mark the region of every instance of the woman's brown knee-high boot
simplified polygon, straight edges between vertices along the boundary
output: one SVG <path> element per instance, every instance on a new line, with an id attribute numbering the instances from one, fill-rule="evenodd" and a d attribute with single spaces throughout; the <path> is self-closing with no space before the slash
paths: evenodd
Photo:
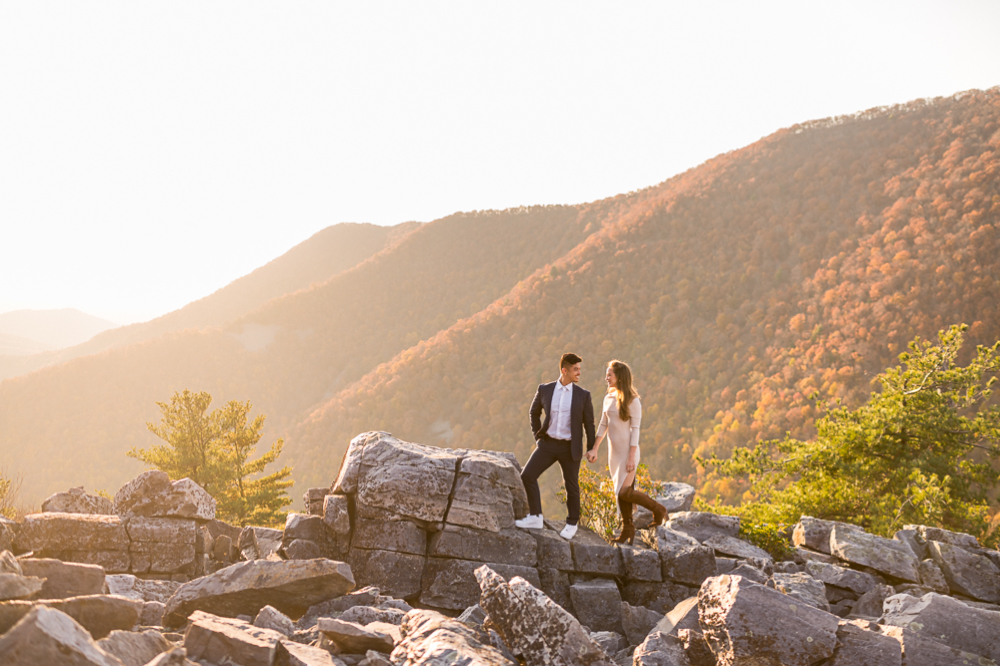
<path id="1" fill-rule="evenodd" d="M 612 542 L 616 543 L 627 543 L 631 546 L 634 540 L 633 504 L 623 498 L 623 494 L 619 493 L 617 497 L 618 504 L 622 517 L 623 524 L 621 532 L 617 538 Z"/>
<path id="2" fill-rule="evenodd" d="M 668 512 L 664 507 L 645 494 L 630 487 L 623 490 L 618 496 L 626 501 L 642 506 L 653 513 L 653 518 L 652 525 L 660 525 L 665 521 Z"/>

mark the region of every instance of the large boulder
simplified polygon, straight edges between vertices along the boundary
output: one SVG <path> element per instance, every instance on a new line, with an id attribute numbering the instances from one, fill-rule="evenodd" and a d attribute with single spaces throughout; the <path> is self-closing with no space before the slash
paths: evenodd
<path id="1" fill-rule="evenodd" d="M 699 592 L 699 615 L 705 638 L 719 662 L 724 665 L 751 664 L 779 664 L 783 666 L 810 666 L 833 655 L 837 642 L 838 617 L 739 576 L 722 575 L 706 581 Z"/>
<path id="2" fill-rule="evenodd" d="M 432 523 L 444 521 L 459 462 L 459 455 L 449 450 L 401 441 L 388 433 L 368 432 L 357 436 L 351 441 L 333 489 L 335 494 L 356 495 L 356 502 L 361 507 L 369 507 Z"/>
<path id="3" fill-rule="evenodd" d="M 947 530 L 943 528 L 926 526 L 927 525 L 904 525 L 904 530 L 915 532 L 921 541 L 926 542 L 934 541 L 948 544 L 968 550 L 979 550 L 980 546 L 976 537 L 965 533 L 960 533 Z"/>
<path id="4" fill-rule="evenodd" d="M 147 630 L 143 632 L 134 632 L 116 630 L 98 641 L 98 645 L 108 653 L 116 657 L 126 666 L 144 666 L 161 654 L 170 650 L 174 645 L 166 640 L 159 631 Z"/>
<path id="5" fill-rule="evenodd" d="M 129 539 L 124 526 L 118 516 L 91 514 L 41 513 L 25 516 L 16 539 L 18 551 L 33 551 L 36 556 L 53 558 L 65 561 L 95 564 L 102 567 L 107 571 L 122 572 L 129 570 Z"/>
<path id="6" fill-rule="evenodd" d="M 6 550 L 0 552 L 0 601 L 28 598 L 38 593 L 43 587 L 44 579 L 31 576 L 26 576 L 21 566 L 10 551 Z"/>
<path id="7" fill-rule="evenodd" d="M 19 561 L 25 575 L 45 579 L 37 598 L 44 599 L 58 599 L 78 596 L 100 594 L 104 593 L 106 577 L 104 569 L 96 565 L 63 562 L 57 559 L 41 558 L 26 558 Z"/>
<path id="8" fill-rule="evenodd" d="M 116 595 L 147 602 L 157 602 L 166 603 L 170 598 L 180 587 L 181 583 L 169 580 L 141 579 L 129 574 L 114 574 L 106 576 L 105 580 L 110 594 Z"/>
<path id="9" fill-rule="evenodd" d="M 640 606 L 633 606 L 623 601 L 621 605 L 621 624 L 623 632 L 630 646 L 639 645 L 656 625 L 664 619 L 664 615 Z"/>
<path id="10" fill-rule="evenodd" d="M 112 501 L 105 497 L 87 494 L 82 486 L 73 488 L 68 491 L 54 494 L 45 500 L 41 506 L 42 512 L 49 512 L 110 515 L 114 513 Z"/>
<path id="11" fill-rule="evenodd" d="M 143 606 L 142 602 L 113 595 L 88 595 L 55 600 L 23 601 L 0 602 L 0 633 L 7 631 L 23 618 L 37 605 L 43 605 L 62 612 L 70 616 L 87 630 L 93 638 L 100 639 L 115 630 L 130 630 L 138 623 Z"/>
<path id="12" fill-rule="evenodd" d="M 806 561 L 805 568 L 807 573 L 825 584 L 849 590 L 859 595 L 864 594 L 879 584 L 875 577 L 867 573 L 853 570 L 837 565 L 814 561 Z"/>
<path id="13" fill-rule="evenodd" d="M 772 560 L 771 555 L 766 551 L 744 540 L 735 537 L 722 535 L 715 535 L 704 540 L 703 545 L 711 547 L 717 553 L 722 555 L 740 559 L 751 559 Z"/>
<path id="14" fill-rule="evenodd" d="M 426 559 L 423 555 L 410 554 L 386 550 L 372 550 L 360 548 L 352 548 L 349 553 L 347 559 L 356 581 L 377 587 L 388 595 L 402 599 L 408 599 L 421 593 L 421 588 Z"/>
<path id="15" fill-rule="evenodd" d="M 873 535 L 856 528 L 846 528 L 838 524 L 830 530 L 830 552 L 841 559 L 854 564 L 868 567 L 882 573 L 904 581 L 919 582 L 919 561 L 908 545 L 903 542 Z"/>
<path id="16" fill-rule="evenodd" d="M 714 551 L 711 547 L 702 545 L 693 537 L 685 533 L 674 530 L 669 527 L 660 526 L 656 528 L 656 544 L 661 563 L 661 574 L 663 579 L 696 586 L 700 586 L 705 579 L 716 575 L 717 569 Z"/>
<path id="17" fill-rule="evenodd" d="M 1000 603 L 1000 571 L 990 558 L 980 553 L 967 550 L 948 542 L 928 541 L 927 545 L 929 553 L 952 591 L 983 601 L 993 603 Z M 929 581 L 933 579 L 931 572 L 927 572 Z"/>
<path id="18" fill-rule="evenodd" d="M 632 663 L 635 666 L 692 666 L 682 644 L 676 637 L 655 630 L 648 634 L 642 643 L 634 650 Z"/>
<path id="19" fill-rule="evenodd" d="M 535 567 L 538 562 L 536 540 L 524 531 L 513 528 L 506 528 L 496 532 L 472 529 L 448 524 L 442 530 L 431 535 L 426 553 L 432 557 L 458 558 L 483 562 L 489 562 L 528 567 Z"/>
<path id="20" fill-rule="evenodd" d="M 129 549 L 132 573 L 180 573 L 193 574 L 196 570 L 196 555 L 197 527 L 194 520 L 174 517 L 160 517 L 132 516 L 125 519 L 125 526 L 130 539 Z"/>
<path id="21" fill-rule="evenodd" d="M 882 624 L 904 628 L 949 647 L 968 652 L 1000 662 L 1000 612 L 980 609 L 965 604 L 955 599 L 934 593 L 929 593 L 918 599 L 907 595 L 897 595 L 886 600 Z"/>
<path id="22" fill-rule="evenodd" d="M 857 526 L 837 521 L 819 519 L 803 515 L 793 529 L 792 536 L 793 545 L 830 555 L 830 534 L 835 526 L 840 526 L 842 530 L 851 529 L 861 530 Z"/>
<path id="23" fill-rule="evenodd" d="M 274 559 L 281 548 L 284 535 L 282 530 L 271 528 L 247 526 L 242 530 L 237 541 L 237 548 L 245 560 Z"/>
<path id="24" fill-rule="evenodd" d="M 613 666 L 613 662 L 590 638 L 576 619 L 523 578 L 515 577 L 509 583 L 486 565 L 474 571 L 481 590 L 480 605 L 487 614 L 491 624 L 500 634 L 511 649 L 520 654 L 529 666 Z"/>
<path id="25" fill-rule="evenodd" d="M 393 635 L 380 631 L 374 626 L 368 627 L 338 618 L 320 618 L 318 622 L 318 629 L 325 637 L 336 645 L 339 652 L 346 653 L 362 654 L 370 650 L 386 653 L 392 652 L 394 645 Z"/>
<path id="26" fill-rule="evenodd" d="M 775 589 L 780 592 L 821 610 L 829 612 L 829 605 L 826 594 L 825 584 L 806 573 L 774 573 L 773 578 Z"/>
<path id="27" fill-rule="evenodd" d="M 699 542 L 703 542 L 714 536 L 720 536 L 737 537 L 740 529 L 740 519 L 735 516 L 730 516 L 706 512 L 698 512 L 687 511 L 674 513 L 666 523 L 666 528 L 689 535 Z"/>
<path id="28" fill-rule="evenodd" d="M 447 517 L 448 523 L 493 532 L 497 532 L 514 526 L 514 519 L 526 516 L 528 509 L 527 498 L 516 459 L 512 455 L 482 450 L 459 451 L 461 460 Z"/>
<path id="29" fill-rule="evenodd" d="M 383 550 L 424 556 L 427 552 L 428 534 L 421 527 L 409 520 L 375 520 L 360 518 L 356 521 L 353 537 L 351 542 L 352 548 L 370 550 Z"/>
<path id="30" fill-rule="evenodd" d="M 423 574 L 420 598 L 420 604 L 442 609 L 459 611 L 474 605 L 480 598 L 480 589 L 474 572 L 484 563 L 478 561 L 438 558 L 428 558 Z M 537 587 L 541 587 L 541 583 L 535 568 L 495 563 L 489 563 L 490 568 L 507 579 L 519 576 L 528 580 Z"/>
<path id="31" fill-rule="evenodd" d="M 640 546 L 619 545 L 619 549 L 623 560 L 626 578 L 631 580 L 640 581 L 658 582 L 662 581 L 661 563 L 658 551 Z"/>
<path id="32" fill-rule="evenodd" d="M 603 579 L 594 579 L 587 581 L 580 581 L 570 586 L 570 594 L 573 606 L 578 620 L 593 631 L 608 631 L 623 634 L 621 610 L 622 600 L 617 586 L 613 580 Z"/>
<path id="33" fill-rule="evenodd" d="M 902 652 L 900 642 L 891 637 L 879 633 L 877 625 L 864 620 L 840 621 L 837 633 L 839 644 L 828 666 L 902 666 Z"/>
<path id="34" fill-rule="evenodd" d="M 277 632 L 255 627 L 243 621 L 217 616 L 196 610 L 191 616 L 184 640 L 184 646 L 190 659 L 213 664 L 238 664 L 242 666 L 272 666 L 275 662 L 283 636 Z"/>
<path id="35" fill-rule="evenodd" d="M 250 561 L 237 563 L 212 574 L 183 584 L 168 601 L 164 621 L 174 626 L 181 624 L 193 611 L 200 610 L 224 616 L 248 615 L 253 617 L 267 604 L 292 617 L 301 616 L 311 605 L 348 593 L 356 585 L 348 564 L 324 559 L 279 561 Z"/>
<path id="36" fill-rule="evenodd" d="M 901 647 L 903 666 L 995 666 L 995 662 L 975 654 L 944 645 L 923 634 L 905 628 L 893 626 L 882 626 L 879 631 L 884 635 L 896 641 Z"/>
<path id="37" fill-rule="evenodd" d="M 171 482 L 165 472 L 152 470 L 143 473 L 122 487 L 116 494 L 114 500 L 114 512 L 120 516 L 173 517 L 195 519 L 207 521 L 215 518 L 216 502 L 206 491 L 191 480 L 186 478 Z"/>
<path id="38" fill-rule="evenodd" d="M 401 640 L 392 653 L 392 663 L 398 666 L 440 666 L 446 664 L 457 666 L 515 666 L 515 662 L 507 658 L 497 649 L 483 642 L 483 636 L 462 622 L 429 610 L 415 610 L 408 613 L 401 626 Z"/>
<path id="39" fill-rule="evenodd" d="M 696 492 L 694 488 L 688 484 L 679 482 L 662 482 L 653 493 L 653 500 L 660 504 L 671 514 L 678 512 L 685 512 L 691 509 Z M 633 519 L 636 529 L 643 529 L 651 525 L 653 517 L 652 512 L 643 507 L 637 507 Z"/>
<path id="40" fill-rule="evenodd" d="M 40 666 L 44 665 L 87 666 L 123 666 L 122 662 L 99 647 L 85 629 L 71 617 L 61 611 L 43 606 L 35 606 L 18 623 L 0 638 L 0 663 L 11 666 Z"/>

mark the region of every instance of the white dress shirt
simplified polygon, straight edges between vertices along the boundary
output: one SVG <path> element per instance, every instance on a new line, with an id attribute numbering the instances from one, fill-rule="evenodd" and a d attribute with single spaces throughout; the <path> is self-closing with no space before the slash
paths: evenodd
<path id="1" fill-rule="evenodd" d="M 556 381 L 551 403 L 550 422 L 547 433 L 551 438 L 563 440 L 571 440 L 571 415 L 573 383 L 563 385 L 561 381 Z"/>

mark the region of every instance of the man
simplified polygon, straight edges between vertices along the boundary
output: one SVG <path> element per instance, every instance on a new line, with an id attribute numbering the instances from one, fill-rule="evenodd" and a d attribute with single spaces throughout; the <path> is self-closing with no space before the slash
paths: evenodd
<path id="1" fill-rule="evenodd" d="M 536 442 L 536 448 L 520 475 L 527 494 L 530 514 L 525 518 L 515 522 L 518 527 L 529 529 L 540 529 L 544 527 L 537 478 L 557 461 L 560 465 L 566 489 L 568 514 L 566 525 L 560 534 L 564 539 L 571 540 L 576 533 L 580 514 L 579 471 L 583 454 L 583 437 L 586 433 L 588 453 L 595 445 L 594 413 L 591 394 L 578 386 L 582 359 L 572 352 L 561 356 L 559 380 L 538 387 L 530 408 L 530 423 Z M 545 420 L 540 419 L 544 410 Z"/>

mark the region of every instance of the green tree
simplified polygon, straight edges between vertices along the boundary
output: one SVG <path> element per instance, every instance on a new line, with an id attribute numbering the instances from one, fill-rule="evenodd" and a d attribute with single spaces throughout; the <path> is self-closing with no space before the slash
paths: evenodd
<path id="1" fill-rule="evenodd" d="M 166 442 L 146 449 L 133 448 L 126 454 L 166 473 L 172 479 L 191 478 L 216 499 L 218 519 L 240 525 L 281 525 L 287 515 L 282 509 L 292 504 L 286 490 L 294 483 L 289 478 L 292 469 L 286 466 L 275 472 L 263 476 L 266 467 L 276 461 L 283 448 L 283 440 L 279 439 L 256 460 L 250 460 L 261 438 L 265 415 L 260 415 L 249 421 L 250 402 L 231 401 L 221 408 L 208 411 L 212 398 L 207 392 L 192 392 L 187 389 L 171 397 L 170 402 L 157 402 L 161 412 L 161 420 L 159 424 L 147 423 L 147 428 Z"/>
<path id="2" fill-rule="evenodd" d="M 995 464 L 1000 458 L 1000 409 L 990 397 L 1000 369 L 1000 341 L 991 347 L 978 346 L 967 366 L 958 363 L 966 325 L 957 325 L 939 333 L 939 345 L 916 338 L 899 358 L 901 364 L 887 369 L 875 378 L 880 390 L 872 393 L 867 403 L 852 411 L 838 406 L 816 422 L 817 436 L 809 442 L 791 438 L 762 442 L 752 449 L 739 449 L 728 460 L 698 460 L 723 475 L 746 478 L 750 483 L 749 501 L 744 503 L 745 514 L 775 524 L 795 522 L 801 513 L 858 524 L 875 533 L 888 536 L 907 523 L 927 524 L 970 533 L 993 544 L 998 536 L 990 533 L 989 493 L 999 484 L 1000 475 Z"/>

